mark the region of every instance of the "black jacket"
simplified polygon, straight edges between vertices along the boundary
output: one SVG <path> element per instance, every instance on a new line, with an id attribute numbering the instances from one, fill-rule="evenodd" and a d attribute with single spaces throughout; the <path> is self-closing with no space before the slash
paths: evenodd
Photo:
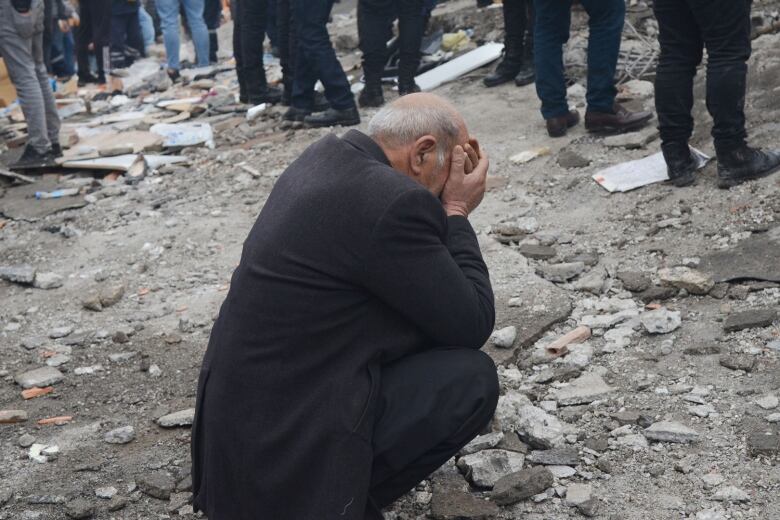
<path id="1" fill-rule="evenodd" d="M 331 134 L 312 145 L 281 175 L 247 239 L 228 294 L 213 329 L 200 376 L 192 441 L 194 505 L 212 520 L 363 520 L 372 461 L 371 443 L 381 363 L 435 346 L 481 347 L 494 327 L 494 301 L 489 279 L 473 229 L 464 217 L 447 217 L 439 200 L 416 182 L 392 169 L 378 144 L 354 129 L 341 139 Z"/>

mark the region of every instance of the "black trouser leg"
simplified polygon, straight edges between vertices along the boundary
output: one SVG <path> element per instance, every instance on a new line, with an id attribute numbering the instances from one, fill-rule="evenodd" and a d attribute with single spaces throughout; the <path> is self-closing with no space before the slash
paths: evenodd
<path id="1" fill-rule="evenodd" d="M 706 96 L 707 108 L 714 121 L 712 133 L 716 150 L 720 153 L 729 152 L 745 145 L 746 135 L 744 109 L 746 90 L 747 62 L 751 54 L 750 23 L 751 0 L 687 0 L 700 29 L 708 55 L 707 68 L 707 92 Z"/>
<path id="2" fill-rule="evenodd" d="M 244 64 L 241 41 L 242 25 L 242 20 L 239 14 L 239 4 L 245 0 L 232 0 L 230 6 L 232 18 L 234 23 L 232 39 L 233 41 L 233 52 L 236 64 L 236 72 L 239 85 L 239 100 L 243 103 L 247 103 L 247 96 L 246 83 L 244 75 Z"/>
<path id="3" fill-rule="evenodd" d="M 80 7 L 80 23 L 76 30 L 75 37 L 76 56 L 78 69 L 78 76 L 80 80 L 86 80 L 90 75 L 89 51 L 88 49 L 89 45 L 92 41 L 92 31 L 93 17 L 88 2 L 84 1 Z"/>
<path id="4" fill-rule="evenodd" d="M 521 61 L 523 56 L 525 32 L 528 20 L 527 17 L 526 0 L 503 0 L 502 7 L 505 27 L 504 50 L 506 59 L 516 61 Z"/>
<path id="5" fill-rule="evenodd" d="M 89 5 L 92 15 L 92 40 L 94 44 L 96 60 L 98 69 L 98 78 L 101 82 L 105 81 L 105 65 L 110 63 L 111 18 L 111 3 L 103 0 L 90 0 Z"/>
<path id="6" fill-rule="evenodd" d="M 204 21 L 208 27 L 210 44 L 209 51 L 209 58 L 210 62 L 215 63 L 218 61 L 218 36 L 217 31 L 219 27 L 222 8 L 222 4 L 221 0 L 206 0 L 204 8 Z"/>
<path id="7" fill-rule="evenodd" d="M 282 70 L 284 90 L 284 96 L 288 104 L 292 93 L 292 88 L 294 77 L 296 46 L 294 12 L 290 4 L 290 0 L 276 0 L 277 33 L 280 63 Z"/>
<path id="8" fill-rule="evenodd" d="M 423 32 L 423 0 L 360 0 L 358 6 L 358 28 L 361 50 L 363 54 L 363 66 L 367 83 L 378 84 L 381 80 L 381 75 L 387 60 L 387 51 L 386 44 L 391 36 L 392 21 L 397 15 L 399 22 L 399 82 L 409 83 L 413 80 L 420 62 L 420 48 Z"/>
<path id="9" fill-rule="evenodd" d="M 129 25 L 128 17 L 133 16 L 128 14 L 118 15 L 112 15 L 111 24 L 111 68 L 123 68 L 126 66 L 125 59 L 125 45 L 127 41 Z"/>
<path id="10" fill-rule="evenodd" d="M 413 81 L 420 63 L 420 49 L 423 33 L 423 0 L 399 0 L 398 5 L 399 35 L 399 84 L 409 84 Z"/>
<path id="11" fill-rule="evenodd" d="M 491 420 L 498 400 L 499 388 L 495 365 L 488 355 L 478 350 L 450 348 L 431 350 L 399 360 L 381 368 L 381 382 L 373 440 L 374 458 L 370 491 L 370 503 L 382 509 L 410 490 L 444 463 L 480 432 Z"/>
<path id="12" fill-rule="evenodd" d="M 655 0 L 654 11 L 659 24 L 659 39 L 661 50 L 655 83 L 655 104 L 659 122 L 659 128 L 662 146 L 685 152 L 694 124 L 691 112 L 693 105 L 693 80 L 703 55 L 703 41 L 696 21 L 692 12 L 686 2 L 677 0 Z"/>
<path id="13" fill-rule="evenodd" d="M 267 0 L 240 0 L 238 7 L 238 15 L 241 20 L 240 45 L 241 49 L 243 74 L 247 96 L 251 99 L 255 96 L 261 96 L 267 87 L 263 61 L 263 42 L 265 35 L 265 27 L 267 4 Z"/>
<path id="14" fill-rule="evenodd" d="M 523 50 L 524 50 L 524 58 L 530 66 L 533 64 L 534 33 L 535 17 L 535 13 L 532 0 L 524 0 L 525 8 L 525 17 L 524 24 L 525 34 Z"/>

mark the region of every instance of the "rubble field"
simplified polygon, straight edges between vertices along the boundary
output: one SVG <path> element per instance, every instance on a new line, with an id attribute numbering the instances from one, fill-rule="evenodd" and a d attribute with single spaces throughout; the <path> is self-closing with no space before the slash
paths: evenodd
<path id="1" fill-rule="evenodd" d="M 615 138 L 587 134 L 581 124 L 559 139 L 547 138 L 533 86 L 482 87 L 486 66 L 434 90 L 454 102 L 491 158 L 489 190 L 472 219 L 495 287 L 497 327 L 485 349 L 497 363 L 502 393 L 494 420 L 485 433 L 386 512 L 387 519 L 494 519 L 557 520 L 586 517 L 614 520 L 780 519 L 780 174 L 724 191 L 715 187 L 715 160 L 701 169 L 696 186 L 680 190 L 659 182 L 623 193 L 610 193 L 592 179 L 600 170 L 656 153 L 660 145 L 654 127 Z M 201 358 L 247 234 L 279 174 L 314 140 L 346 129 L 301 129 L 282 123 L 283 107 L 265 107 L 247 118 L 246 107 L 235 109 L 235 73 L 228 68 L 190 74 L 185 86 L 172 86 L 153 74 L 142 83 L 126 80 L 126 96 L 88 98 L 65 122 L 64 132 L 76 135 L 66 155 L 77 166 L 25 180 L 0 178 L 0 520 L 191 518 L 190 429 Z M 752 145 L 780 148 L 780 35 L 770 32 L 754 39 L 746 110 Z M 489 9 L 475 19 L 472 1 L 454 0 L 439 6 L 431 23 L 448 31 L 470 26 L 472 47 L 500 36 L 500 10 Z M 356 82 L 355 13 L 338 11 L 331 26 L 340 57 Z M 619 97 L 634 108 L 653 108 L 652 75 L 624 80 Z M 692 145 L 712 157 L 702 71 L 697 78 L 696 131 Z M 654 27 L 644 2 L 631 2 L 628 18 L 648 42 Z M 755 2 L 757 27 L 770 25 L 777 17 L 777 2 Z M 579 10 L 566 63 L 576 64 L 585 25 Z M 570 101 L 584 114 L 584 79 L 573 68 Z M 3 131 L 10 149 L 23 126 L 7 113 Z M 624 70 L 630 76 L 638 58 L 627 55 Z M 627 32 L 627 46 L 645 44 Z M 362 110 L 364 130 L 374 110 Z M 112 166 L 90 171 L 100 159 Z"/>

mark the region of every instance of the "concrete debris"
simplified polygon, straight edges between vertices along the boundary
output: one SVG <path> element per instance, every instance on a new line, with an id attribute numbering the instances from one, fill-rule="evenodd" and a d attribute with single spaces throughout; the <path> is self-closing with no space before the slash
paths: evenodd
<path id="1" fill-rule="evenodd" d="M 640 321 L 647 332 L 651 334 L 665 334 L 670 333 L 678 329 L 682 325 L 681 313 L 677 311 L 672 311 L 662 308 L 640 314 Z"/>
<path id="2" fill-rule="evenodd" d="M 458 461 L 458 466 L 466 475 L 475 486 L 486 488 L 491 488 L 504 476 L 518 471 L 523 468 L 524 456 L 519 453 L 496 449 L 489 449 L 461 457 Z"/>
<path id="3" fill-rule="evenodd" d="M 537 466 L 529 469 L 519 471 L 505 476 L 498 480 L 494 486 L 491 495 L 491 500 L 499 505 L 506 506 L 532 497 L 553 486 L 554 478 L 549 469 L 541 466 Z"/>
<path id="4" fill-rule="evenodd" d="M 133 426 L 126 426 L 114 429 L 106 433 L 104 437 L 105 442 L 112 444 L 126 444 L 135 439 L 135 431 Z"/>
<path id="5" fill-rule="evenodd" d="M 777 313 L 772 309 L 757 309 L 753 310 L 736 313 L 729 316 L 724 323 L 724 330 L 728 332 L 733 332 L 748 329 L 766 327 L 771 326 L 774 321 L 777 320 Z"/>
<path id="6" fill-rule="evenodd" d="M 64 379 L 64 375 L 57 369 L 53 367 L 45 366 L 25 372 L 17 374 L 14 379 L 18 385 L 25 389 L 36 387 L 46 387 L 60 382 Z"/>
<path id="7" fill-rule="evenodd" d="M 698 432 L 680 423 L 671 421 L 663 421 L 654 423 L 643 431 L 644 435 L 650 440 L 662 442 L 679 443 L 689 443 L 698 441 L 700 436 Z"/>
<path id="8" fill-rule="evenodd" d="M 712 500 L 726 502 L 746 502 L 750 501 L 750 496 L 744 491 L 734 486 L 729 485 L 719 488 L 712 497 Z"/>
<path id="9" fill-rule="evenodd" d="M 568 406 L 592 403 L 597 400 L 605 398 L 616 389 L 606 384 L 602 377 L 593 373 L 589 373 L 581 376 L 553 392 L 554 399 L 562 406 Z"/>
<path id="10" fill-rule="evenodd" d="M 164 428 L 182 427 L 191 426 L 194 419 L 195 409 L 193 408 L 183 410 L 165 415 L 157 419 L 157 424 Z"/>
<path id="11" fill-rule="evenodd" d="M 10 424 L 27 421 L 28 417 L 27 412 L 23 410 L 0 410 L 0 424 Z"/>
<path id="12" fill-rule="evenodd" d="M 475 438 L 462 448 L 459 454 L 463 456 L 475 453 L 484 450 L 494 448 L 501 442 L 504 437 L 503 432 L 492 432 Z"/>
<path id="13" fill-rule="evenodd" d="M 659 270 L 658 274 L 662 284 L 672 286 L 680 289 L 684 289 L 690 293 L 697 295 L 706 295 L 713 288 L 715 284 L 712 277 L 689 267 L 677 266 L 679 267 L 668 268 Z"/>
<path id="14" fill-rule="evenodd" d="M 493 345 L 500 348 L 511 348 L 515 341 L 517 334 L 517 329 L 513 326 L 510 326 L 494 331 L 490 338 Z"/>

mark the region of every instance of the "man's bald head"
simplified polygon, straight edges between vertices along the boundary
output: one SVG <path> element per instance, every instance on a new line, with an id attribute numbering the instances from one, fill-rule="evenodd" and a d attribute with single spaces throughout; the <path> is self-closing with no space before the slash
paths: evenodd
<path id="1" fill-rule="evenodd" d="M 416 93 L 401 97 L 381 109 L 370 121 L 368 127 L 368 134 L 384 148 L 398 149 L 411 145 L 422 136 L 431 135 L 437 139 L 437 159 L 440 166 L 446 161 L 447 156 L 456 145 L 469 139 L 464 120 L 452 104 L 437 95 L 426 93 Z"/>

